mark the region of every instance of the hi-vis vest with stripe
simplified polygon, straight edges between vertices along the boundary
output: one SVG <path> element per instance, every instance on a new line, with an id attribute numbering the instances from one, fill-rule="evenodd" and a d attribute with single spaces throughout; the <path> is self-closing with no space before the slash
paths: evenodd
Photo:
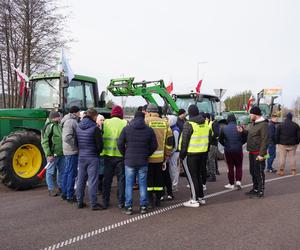
<path id="1" fill-rule="evenodd" d="M 127 124 L 127 121 L 114 117 L 113 118 L 105 120 L 104 124 L 103 143 L 103 150 L 101 154 L 102 155 L 110 156 L 115 157 L 122 157 L 122 155 L 118 149 L 117 145 L 117 141 L 123 129 Z"/>
<path id="2" fill-rule="evenodd" d="M 167 133 L 167 129 L 168 129 L 166 122 L 165 122 L 162 120 L 158 120 L 154 121 L 150 121 L 148 125 L 149 125 L 149 127 L 153 128 L 157 138 L 157 140 L 161 140 L 161 143 L 158 142 L 158 147 L 156 151 L 150 156 L 150 159 L 153 159 L 164 158 L 164 150 Z"/>
<path id="3" fill-rule="evenodd" d="M 193 132 L 190 139 L 189 144 L 187 151 L 189 153 L 197 153 L 206 152 L 208 151 L 209 141 L 209 136 L 210 128 L 207 123 L 201 124 L 199 124 L 194 122 L 188 121 L 189 125 L 190 123 L 193 129 Z M 181 145 L 182 136 L 180 139 L 180 144 L 178 145 Z"/>

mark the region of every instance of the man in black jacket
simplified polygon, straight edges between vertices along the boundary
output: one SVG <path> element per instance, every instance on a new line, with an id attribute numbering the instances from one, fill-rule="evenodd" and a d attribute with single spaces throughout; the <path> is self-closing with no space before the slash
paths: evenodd
<path id="1" fill-rule="evenodd" d="M 269 141 L 268 132 L 268 121 L 263 118 L 260 108 L 255 105 L 250 111 L 250 118 L 252 123 L 249 128 L 248 132 L 247 141 L 247 149 L 249 153 L 249 163 L 250 173 L 252 177 L 253 185 L 253 189 L 245 194 L 252 198 L 261 198 L 264 196 L 265 182 L 265 172 L 264 174 L 265 166 L 265 161 L 267 157 L 268 139 Z M 242 130 L 240 131 L 241 128 L 239 128 L 240 133 L 244 131 Z"/>
<path id="2" fill-rule="evenodd" d="M 300 132 L 299 125 L 292 121 L 293 116 L 291 113 L 287 113 L 285 121 L 282 124 L 278 125 L 276 132 L 276 141 L 278 145 L 279 151 L 279 160 L 280 162 L 278 175 L 283 176 L 284 174 L 285 163 L 286 161 L 287 155 L 289 155 L 291 168 L 292 172 L 292 175 L 296 176 L 296 160 L 295 156 L 296 154 L 296 150 L 300 140 Z"/>
<path id="3" fill-rule="evenodd" d="M 125 213 L 129 215 L 133 214 L 132 205 L 133 201 L 132 196 L 133 188 L 135 181 L 137 173 L 138 175 L 139 186 L 140 196 L 140 213 L 142 214 L 146 213 L 147 205 L 148 201 L 147 196 L 147 182 L 148 160 L 150 156 L 154 153 L 158 146 L 156 137 L 153 129 L 149 127 L 145 124 L 145 114 L 139 111 L 135 113 L 135 118 L 123 129 L 121 134 L 118 140 L 118 148 L 120 152 L 124 157 L 125 161 L 125 180 L 126 185 L 125 190 Z"/>

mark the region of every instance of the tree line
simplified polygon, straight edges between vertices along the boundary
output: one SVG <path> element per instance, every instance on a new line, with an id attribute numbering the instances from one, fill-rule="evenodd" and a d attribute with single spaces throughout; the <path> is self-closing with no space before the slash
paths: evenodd
<path id="1" fill-rule="evenodd" d="M 65 38 L 64 34 L 64 25 L 67 17 L 60 13 L 60 8 L 57 0 L 0 0 L 0 72 L 2 108 L 15 108 L 21 106 L 21 97 L 19 93 L 20 86 L 17 80 L 17 76 L 13 68 L 14 67 L 18 68 L 28 76 L 38 72 L 47 71 L 54 68 L 58 60 L 60 48 L 66 45 L 70 39 Z"/>

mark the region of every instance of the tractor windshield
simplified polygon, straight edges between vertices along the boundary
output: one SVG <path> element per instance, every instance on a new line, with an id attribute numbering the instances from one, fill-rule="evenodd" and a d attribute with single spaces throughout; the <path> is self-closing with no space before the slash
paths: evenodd
<path id="1" fill-rule="evenodd" d="M 55 104 L 59 104 L 59 79 L 55 78 L 53 79 L 44 79 L 38 80 L 34 82 L 34 89 L 32 99 L 32 106 L 35 108 L 46 108 L 51 109 L 53 108 Z"/>
<path id="2" fill-rule="evenodd" d="M 216 106 L 215 102 L 213 102 L 208 98 L 203 98 L 201 102 L 197 102 L 197 106 L 198 106 L 200 112 L 211 113 L 215 113 L 216 111 Z M 182 108 L 186 110 L 187 111 L 189 106 L 196 103 L 194 98 L 183 98 L 177 97 L 176 102 L 178 108 Z"/>

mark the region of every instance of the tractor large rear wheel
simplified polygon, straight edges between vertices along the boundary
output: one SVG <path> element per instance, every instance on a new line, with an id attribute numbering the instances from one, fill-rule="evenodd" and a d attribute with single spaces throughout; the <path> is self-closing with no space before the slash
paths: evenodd
<path id="1" fill-rule="evenodd" d="M 11 188 L 19 190 L 29 189 L 36 185 L 40 183 L 40 181 L 37 176 L 45 164 L 46 161 L 40 141 L 40 135 L 32 131 L 21 130 L 23 131 L 17 131 L 10 134 L 5 138 L 2 141 L 0 145 L 0 178 L 3 184 Z"/>

